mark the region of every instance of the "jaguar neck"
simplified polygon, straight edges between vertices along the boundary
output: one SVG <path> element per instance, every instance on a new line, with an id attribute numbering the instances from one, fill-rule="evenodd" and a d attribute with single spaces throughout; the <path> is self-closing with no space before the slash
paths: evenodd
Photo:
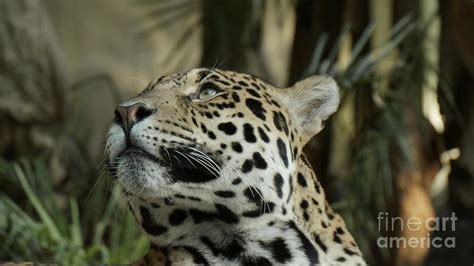
<path id="1" fill-rule="evenodd" d="M 309 261 L 313 266 L 318 260 L 318 254 L 304 234 L 293 221 L 274 220 L 263 225 L 243 229 L 240 224 L 230 225 L 221 221 L 211 221 L 195 224 L 187 228 L 176 229 L 172 228 L 163 233 L 168 235 L 164 238 L 149 236 L 152 243 L 151 248 L 144 260 L 149 265 L 159 265 L 171 260 L 176 257 L 187 258 L 195 264 L 202 265 L 270 265 L 279 264 L 308 265 Z M 170 236 L 175 233 L 175 236 Z"/>
<path id="2" fill-rule="evenodd" d="M 128 203 L 130 208 L 140 226 L 152 242 L 168 245 L 188 238 L 198 232 L 205 234 L 214 233 L 226 238 L 230 236 L 240 238 L 244 238 L 250 235 L 257 239 L 255 232 L 265 232 L 276 223 L 284 224 L 292 219 L 282 214 L 280 210 L 276 211 L 276 207 L 271 207 L 264 202 L 260 202 L 254 206 L 238 201 L 244 201 L 244 199 L 237 198 L 233 199 L 233 204 L 227 204 L 223 202 L 211 203 L 203 201 L 190 200 L 189 198 L 173 197 L 175 198 L 157 198 L 152 201 L 135 197 L 128 197 Z"/>

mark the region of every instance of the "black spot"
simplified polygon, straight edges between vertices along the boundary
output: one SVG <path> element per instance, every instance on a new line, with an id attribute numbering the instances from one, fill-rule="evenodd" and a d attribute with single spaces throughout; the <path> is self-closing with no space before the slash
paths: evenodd
<path id="1" fill-rule="evenodd" d="M 187 217 L 187 215 L 186 211 L 178 209 L 175 209 L 169 216 L 169 221 L 170 225 L 179 225 L 183 223 Z"/>
<path id="2" fill-rule="evenodd" d="M 247 123 L 243 125 L 244 131 L 244 136 L 246 141 L 250 143 L 255 143 L 256 141 L 256 137 L 255 137 L 252 125 L 251 125 Z"/>
<path id="3" fill-rule="evenodd" d="M 208 119 L 212 119 L 213 117 L 213 115 L 212 114 L 208 112 L 204 112 L 204 114 Z"/>
<path id="4" fill-rule="evenodd" d="M 238 84 L 245 87 L 249 85 L 247 83 L 243 81 L 239 81 Z"/>
<path id="5" fill-rule="evenodd" d="M 293 176 L 291 175 L 289 175 L 289 193 L 287 201 L 288 203 L 289 201 L 290 200 L 293 193 L 293 187 L 294 189 L 293 180 Z"/>
<path id="6" fill-rule="evenodd" d="M 269 143 L 270 140 L 268 136 L 264 131 L 262 128 L 258 127 L 258 130 L 260 137 L 265 143 Z"/>
<path id="7" fill-rule="evenodd" d="M 271 103 L 277 107 L 280 107 L 280 105 L 278 104 L 279 103 L 273 100 L 271 100 Z"/>
<path id="8" fill-rule="evenodd" d="M 209 265 L 209 263 L 201 253 L 196 249 L 192 247 L 187 246 L 183 246 L 183 248 L 191 254 L 193 258 L 193 262 L 196 264 L 201 265 Z"/>
<path id="9" fill-rule="evenodd" d="M 236 103 L 240 102 L 240 99 L 237 93 L 233 92 L 232 95 L 232 97 L 235 103 L 236 101 Z"/>
<path id="10" fill-rule="evenodd" d="M 338 262 L 345 262 L 346 260 L 347 259 L 343 257 L 339 257 L 335 260 Z"/>
<path id="11" fill-rule="evenodd" d="M 232 122 L 227 122 L 225 123 L 221 123 L 218 125 L 218 129 L 222 131 L 226 134 L 229 135 L 233 135 L 238 130 Z"/>
<path id="12" fill-rule="evenodd" d="M 324 244 L 319 236 L 320 235 L 315 235 L 314 239 L 315 239 L 316 244 L 320 247 L 323 252 L 327 253 L 328 249 L 326 245 Z"/>
<path id="13" fill-rule="evenodd" d="M 229 86 L 231 84 L 228 82 L 223 80 L 217 79 L 216 80 L 216 81 L 226 86 Z"/>
<path id="14" fill-rule="evenodd" d="M 225 149 L 227 146 L 227 144 L 221 143 L 221 145 L 220 145 L 222 149 Z"/>
<path id="15" fill-rule="evenodd" d="M 302 175 L 303 174 L 299 172 L 297 176 L 297 180 L 300 186 L 301 185 L 303 187 L 307 187 L 307 183 L 306 178 Z"/>
<path id="16" fill-rule="evenodd" d="M 217 213 L 217 218 L 225 222 L 230 224 L 234 224 L 239 222 L 239 217 L 233 212 L 225 206 L 221 204 L 215 204 L 215 206 L 218 212 Z"/>
<path id="17" fill-rule="evenodd" d="M 267 259 L 263 257 L 255 257 L 257 258 L 249 257 L 243 257 L 242 260 L 242 265 L 245 266 L 270 266 L 272 265 L 270 261 Z"/>
<path id="18" fill-rule="evenodd" d="M 140 209 L 140 213 L 142 218 L 141 222 L 141 226 L 145 231 L 148 235 L 158 236 L 168 231 L 168 229 L 164 226 L 157 224 L 153 221 L 153 218 L 149 212 L 145 207 L 141 206 Z"/>
<path id="19" fill-rule="evenodd" d="M 265 121 L 265 114 L 266 110 L 262 107 L 262 103 L 259 101 L 252 98 L 248 98 L 247 100 L 246 98 L 246 103 L 247 107 L 251 110 L 254 115 L 261 119 Z"/>
<path id="20" fill-rule="evenodd" d="M 290 227 L 296 231 L 301 242 L 301 246 L 310 262 L 311 265 L 317 265 L 319 262 L 319 257 L 317 251 L 310 241 L 304 234 L 295 224 L 292 220 L 289 224 Z"/>
<path id="21" fill-rule="evenodd" d="M 251 81 L 251 85 L 256 88 L 259 89 L 260 89 L 257 84 L 258 83 L 252 82 Z"/>
<path id="22" fill-rule="evenodd" d="M 345 233 L 343 229 L 341 227 L 337 227 L 336 229 L 336 233 L 339 234 L 344 234 Z"/>
<path id="23" fill-rule="evenodd" d="M 333 241 L 337 243 L 342 244 L 342 241 L 338 234 L 335 232 L 333 234 Z"/>
<path id="24" fill-rule="evenodd" d="M 201 199 L 196 197 L 190 196 L 188 196 L 188 199 L 195 201 L 199 201 L 197 202 L 203 201 Z"/>
<path id="25" fill-rule="evenodd" d="M 300 204 L 300 207 L 303 209 L 307 209 L 309 205 L 307 200 L 302 200 Z"/>
<path id="26" fill-rule="evenodd" d="M 208 134 L 209 138 L 214 140 L 215 138 L 216 140 L 216 135 L 211 131 L 209 131 Z"/>
<path id="27" fill-rule="evenodd" d="M 310 218 L 308 213 L 306 212 L 304 212 L 303 215 L 303 217 L 305 221 L 309 221 Z"/>
<path id="28" fill-rule="evenodd" d="M 285 144 L 281 138 L 278 138 L 277 142 L 277 146 L 279 151 L 279 154 L 285 166 L 288 167 L 288 163 L 287 152 L 286 146 Z"/>
<path id="29" fill-rule="evenodd" d="M 230 198 L 235 197 L 235 193 L 232 191 L 215 191 L 214 194 L 220 197 L 225 198 Z"/>
<path id="30" fill-rule="evenodd" d="M 276 128 L 280 131 L 286 132 L 285 133 L 287 136 L 289 132 L 288 127 L 286 120 L 284 116 L 281 112 L 278 112 L 274 111 L 273 114 L 273 120 Z"/>
<path id="31" fill-rule="evenodd" d="M 248 88 L 247 91 L 248 93 L 257 98 L 261 98 L 260 94 L 259 94 L 254 90 L 250 88 Z"/>
<path id="32" fill-rule="evenodd" d="M 207 127 L 203 124 L 201 122 L 201 129 L 203 133 L 207 133 Z"/>
<path id="33" fill-rule="evenodd" d="M 344 248 L 343 250 L 346 254 L 350 256 L 357 255 L 357 253 L 347 248 Z"/>
<path id="34" fill-rule="evenodd" d="M 236 152 L 241 153 L 243 150 L 242 145 L 240 143 L 236 142 L 232 142 L 231 145 L 232 149 Z"/>
<path id="35" fill-rule="evenodd" d="M 290 252 L 284 239 L 279 237 L 278 237 L 268 245 L 272 254 L 273 258 L 278 262 L 281 263 L 285 263 L 291 260 L 292 256 Z"/>
<path id="36" fill-rule="evenodd" d="M 241 178 L 237 178 L 232 181 L 232 185 L 237 185 L 241 183 L 242 182 Z"/>
<path id="37" fill-rule="evenodd" d="M 254 166 L 257 168 L 261 169 L 265 169 L 267 168 L 267 164 L 265 160 L 263 158 L 259 152 L 254 152 L 256 153 L 253 153 Z"/>
<path id="38" fill-rule="evenodd" d="M 330 220 L 333 220 L 335 218 L 334 215 L 333 215 L 329 213 L 327 215 Z"/>
<path id="39" fill-rule="evenodd" d="M 274 177 L 274 186 L 275 184 L 277 194 L 279 198 L 282 198 L 283 194 L 282 186 L 283 186 L 284 181 L 282 177 L 279 173 L 276 173 Z"/>
<path id="40" fill-rule="evenodd" d="M 189 212 L 193 220 L 196 224 L 200 223 L 204 221 L 208 221 L 213 219 L 214 218 L 213 214 L 208 212 L 204 212 L 200 210 L 194 209 L 190 209 Z"/>
<path id="41" fill-rule="evenodd" d="M 253 166 L 253 162 L 250 160 L 245 160 L 242 166 L 242 171 L 244 174 L 250 172 L 252 170 Z"/>
<path id="42" fill-rule="evenodd" d="M 237 240 L 233 240 L 233 241 L 221 249 L 221 252 L 223 256 L 230 259 L 234 259 L 240 256 L 244 250 L 244 249 Z"/>

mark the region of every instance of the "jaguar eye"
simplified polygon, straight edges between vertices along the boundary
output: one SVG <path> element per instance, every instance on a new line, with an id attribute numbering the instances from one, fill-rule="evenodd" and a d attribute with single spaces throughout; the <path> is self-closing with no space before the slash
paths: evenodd
<path id="1" fill-rule="evenodd" d="M 215 96 L 218 92 L 215 88 L 209 87 L 205 87 L 199 92 L 198 99 L 201 100 L 206 100 L 211 98 Z"/>

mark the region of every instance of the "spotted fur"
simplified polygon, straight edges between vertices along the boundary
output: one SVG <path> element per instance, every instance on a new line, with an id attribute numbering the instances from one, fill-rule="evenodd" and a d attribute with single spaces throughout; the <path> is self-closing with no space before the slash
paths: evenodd
<path id="1" fill-rule="evenodd" d="M 288 88 L 276 88 L 250 75 L 214 69 L 194 69 L 182 74 L 165 75 L 152 81 L 140 95 L 121 104 L 116 111 L 116 118 L 107 135 L 106 154 L 110 171 L 123 189 L 130 209 L 152 244 L 149 253 L 136 264 L 145 265 L 302 265 L 365 264 L 360 251 L 340 216 L 327 204 L 323 190 L 302 151 L 303 146 L 322 129 L 323 123 L 337 108 L 339 101 L 338 89 L 334 81 L 326 76 L 316 76 L 303 80 Z"/>

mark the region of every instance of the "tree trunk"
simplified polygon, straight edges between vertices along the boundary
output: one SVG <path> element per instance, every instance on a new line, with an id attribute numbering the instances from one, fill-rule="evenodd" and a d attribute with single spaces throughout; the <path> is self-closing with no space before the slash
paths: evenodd
<path id="1" fill-rule="evenodd" d="M 470 216 L 474 211 L 474 197 L 472 192 L 474 188 L 474 164 L 474 146 L 471 141 L 474 137 L 474 39 L 472 32 L 474 25 L 474 3 L 463 0 L 440 1 L 442 20 L 441 49 L 441 68 L 442 80 L 448 84 L 454 102 L 443 104 L 443 109 L 446 119 L 446 129 L 444 137 L 448 149 L 459 148 L 461 157 L 453 163 L 450 181 L 450 201 L 457 214 Z M 446 93 L 440 88 L 439 93 L 442 98 L 447 99 Z M 452 103 L 456 104 L 453 109 Z"/>
<path id="2" fill-rule="evenodd" d="M 252 35 L 254 33 L 252 20 L 253 2 L 250 0 L 229 1 L 211 0 L 202 0 L 203 33 L 203 53 L 201 61 L 201 65 L 205 67 L 215 67 L 238 71 L 246 71 L 247 67 L 247 48 L 254 46 L 253 41 L 258 41 L 251 38 L 258 38 L 258 36 Z"/>
<path id="3" fill-rule="evenodd" d="M 303 73 L 309 65 L 317 42 L 323 33 L 328 34 L 328 40 L 322 58 L 326 58 L 330 51 L 334 46 L 339 35 L 342 23 L 342 18 L 345 8 L 345 1 L 341 0 L 328 1 L 320 0 L 298 0 L 296 6 L 296 24 L 294 40 L 292 51 L 292 57 L 290 65 L 290 75 L 289 82 L 293 83 L 301 79 Z"/>
<path id="4" fill-rule="evenodd" d="M 290 70 L 289 83 L 292 84 L 302 78 L 303 73 L 309 65 L 318 40 L 324 34 L 328 34 L 328 40 L 322 55 L 323 59 L 327 58 L 332 48 L 336 45 L 336 41 L 339 36 L 341 29 L 342 18 L 345 8 L 345 1 L 339 0 L 331 1 L 313 0 L 298 0 L 296 6 L 296 25 L 290 64 Z M 319 179 L 325 188 L 328 198 L 332 197 L 333 184 L 328 177 L 328 170 L 330 154 L 331 132 L 331 125 L 329 120 L 325 128 L 321 132 L 309 142 L 304 151 L 314 168 Z"/>
<path id="5" fill-rule="evenodd" d="M 474 2 L 467 0 L 453 0 L 449 1 L 439 0 L 441 20 L 440 79 L 438 90 L 438 96 L 442 100 L 441 109 L 445 119 L 444 141 L 448 149 L 460 149 L 460 158 L 451 162 L 451 171 L 448 178 L 449 194 L 448 206 L 446 206 L 444 216 L 450 216 L 453 211 L 457 218 L 454 231 L 440 232 L 437 237 L 455 237 L 456 248 L 432 249 L 427 264 L 440 266 L 455 263 L 459 265 L 471 265 L 473 261 L 472 251 L 474 247 L 472 240 L 474 236 L 474 147 L 473 143 L 474 135 L 474 37 L 472 33 L 474 26 Z"/>

